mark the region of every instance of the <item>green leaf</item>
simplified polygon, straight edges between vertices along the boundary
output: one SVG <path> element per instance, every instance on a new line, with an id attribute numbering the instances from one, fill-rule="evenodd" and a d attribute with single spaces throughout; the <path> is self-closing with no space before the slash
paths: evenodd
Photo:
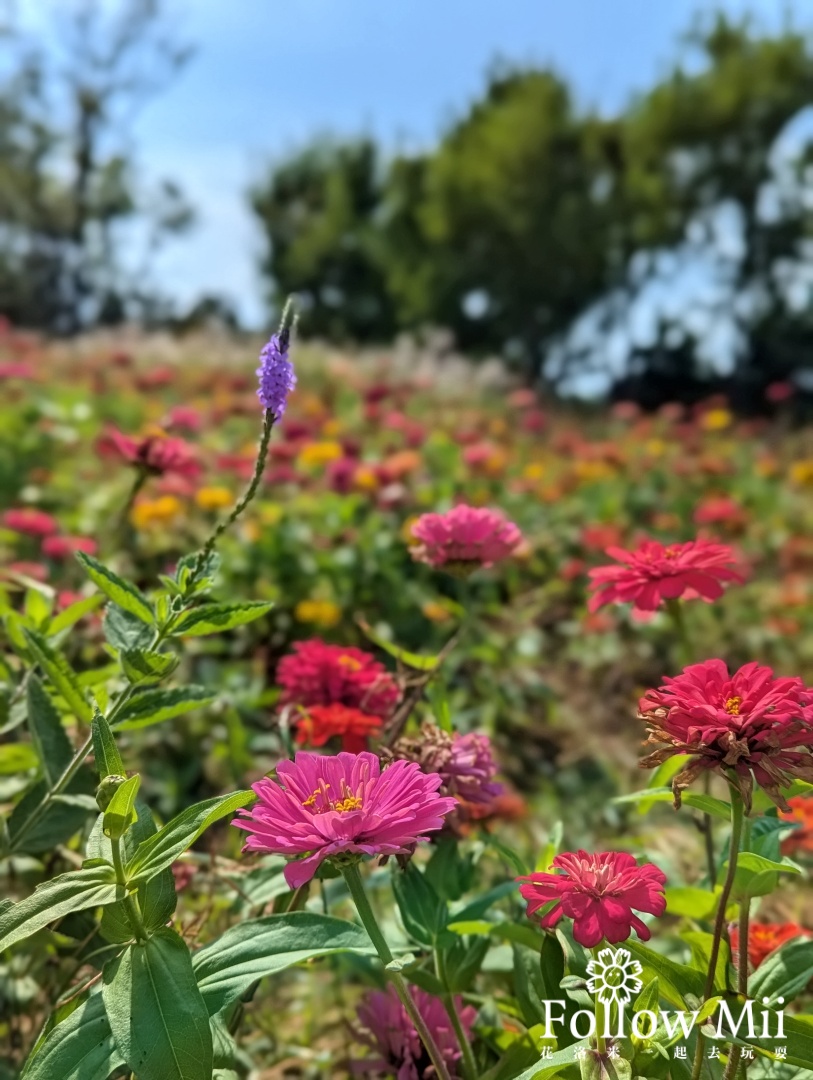
<path id="1" fill-rule="evenodd" d="M 51 789 L 74 756 L 70 742 L 61 723 L 59 715 L 45 691 L 40 680 L 33 673 L 29 678 L 26 694 L 27 698 L 27 712 L 29 729 L 43 768 L 43 774 L 48 785 Z"/>
<path id="2" fill-rule="evenodd" d="M 207 603 L 181 614 L 171 627 L 171 634 L 178 636 L 201 636 L 226 631 L 253 622 L 268 613 L 274 607 L 272 603 L 256 601 L 236 603 Z"/>
<path id="3" fill-rule="evenodd" d="M 508 942 L 516 942 L 534 950 L 538 953 L 542 947 L 544 939 L 544 935 L 529 925 L 505 921 L 493 923 L 485 920 L 467 920 L 450 922 L 447 929 L 453 933 L 465 936 L 474 936 L 487 935 Z"/>
<path id="4" fill-rule="evenodd" d="M 124 898 L 124 890 L 116 884 L 113 866 L 98 866 L 61 875 L 38 886 L 34 893 L 25 899 L 0 911 L 0 951 L 27 937 L 69 913 L 116 902 Z"/>
<path id="5" fill-rule="evenodd" d="M 97 770 L 101 779 L 111 776 L 121 776 L 125 774 L 124 764 L 117 748 L 113 734 L 107 721 L 97 707 L 94 712 L 91 729 L 94 756 Z"/>
<path id="6" fill-rule="evenodd" d="M 104 601 L 103 596 L 97 592 L 90 596 L 77 601 L 63 610 L 50 621 L 47 628 L 47 633 L 50 638 L 71 627 L 86 615 L 98 609 Z"/>
<path id="7" fill-rule="evenodd" d="M 79 683 L 76 675 L 64 657 L 54 649 L 46 639 L 38 633 L 24 628 L 23 632 L 30 651 L 56 689 L 79 720 L 87 724 L 91 722 L 92 710 Z"/>
<path id="8" fill-rule="evenodd" d="M 670 916 L 680 916 L 700 920 L 705 920 L 711 918 L 715 912 L 720 891 L 712 892 L 700 888 L 687 886 L 670 888 L 665 889 L 666 909 Z"/>
<path id="9" fill-rule="evenodd" d="M 701 793 L 690 791 L 683 791 L 682 796 L 683 804 L 727 821 L 731 819 L 731 811 L 729 805 L 721 800 Z M 648 806 L 655 803 L 672 803 L 674 799 L 672 789 L 667 787 L 660 788 L 649 788 L 612 799 L 613 804 L 644 804 Z"/>
<path id="10" fill-rule="evenodd" d="M 418 671 L 429 672 L 436 670 L 441 662 L 441 656 L 428 656 L 415 653 L 402 648 L 391 642 L 382 635 L 378 633 L 363 620 L 358 620 L 361 629 L 370 640 L 384 651 L 406 666 Z"/>
<path id="11" fill-rule="evenodd" d="M 106 836 L 112 840 L 120 840 L 136 819 L 134 804 L 140 785 L 141 779 L 139 774 L 135 774 L 117 788 L 103 816 L 103 830 Z"/>
<path id="12" fill-rule="evenodd" d="M 357 924 L 330 916 L 300 911 L 249 920 L 231 927 L 219 938 L 196 952 L 193 957 L 193 966 L 200 990 L 210 1014 L 214 1015 L 239 998 L 255 981 L 306 960 L 321 956 L 351 951 L 372 956 L 376 952 L 365 930 Z"/>
<path id="13" fill-rule="evenodd" d="M 120 657 L 123 669 L 129 681 L 134 684 L 146 684 L 159 682 L 173 672 L 179 663 L 179 657 L 173 653 L 152 651 L 135 648 L 122 651 Z"/>
<path id="14" fill-rule="evenodd" d="M 749 982 L 749 996 L 760 1000 L 765 997 L 775 1000 L 779 997 L 783 997 L 787 1003 L 803 991 L 813 978 L 813 940 L 807 937 L 800 937 L 789 941 L 766 958 L 752 975 Z"/>
<path id="15" fill-rule="evenodd" d="M 49 793 L 49 786 L 45 780 L 40 780 L 26 792 L 11 814 L 8 820 L 8 830 L 12 851 L 33 854 L 53 850 L 56 845 L 65 842 L 83 826 L 88 816 L 88 810 L 79 800 L 89 786 L 90 771 L 82 767 L 61 795 L 51 797 L 49 807 L 41 815 L 37 809 Z M 34 813 L 39 815 L 33 825 L 28 824 Z"/>
<path id="16" fill-rule="evenodd" d="M 55 1025 L 38 1044 L 26 1063 L 20 1080 L 107 1080 L 111 1073 L 124 1063 L 114 1043 L 101 994 L 96 993 L 90 996 L 63 1020 Z"/>
<path id="17" fill-rule="evenodd" d="M 134 695 L 122 710 L 115 724 L 116 730 L 131 730 L 153 725 L 208 705 L 215 700 L 216 695 L 206 688 L 198 686 L 186 686 L 172 689 L 148 689 Z"/>
<path id="18" fill-rule="evenodd" d="M 207 1010 L 195 979 L 189 949 L 177 933 L 166 927 L 156 931 L 144 944 L 132 944 L 119 956 L 105 966 L 102 990 L 106 1011 L 117 1047 L 128 1066 L 140 1080 L 211 1080 L 213 1065 L 213 1045 Z"/>
<path id="19" fill-rule="evenodd" d="M 777 887 L 779 880 L 779 872 L 801 874 L 801 869 L 787 857 L 778 862 L 749 851 L 740 853 L 738 858 L 732 897 L 736 899 L 747 899 L 770 894 Z"/>
<path id="20" fill-rule="evenodd" d="M 782 1060 L 788 1064 L 800 1067 L 803 1071 L 803 1075 L 808 1075 L 810 1068 L 810 1064 L 813 1060 L 813 1016 L 803 1015 L 784 1015 L 784 1028 L 786 1039 L 779 1043 L 774 1043 L 770 1049 L 757 1042 L 750 1042 L 762 1056 L 775 1059 L 774 1049 L 778 1044 L 787 1048 L 787 1058 Z M 755 1031 L 759 1029 L 755 1023 Z"/>
<path id="21" fill-rule="evenodd" d="M 583 1039 L 566 1048 L 558 1051 L 549 1058 L 544 1059 L 524 1071 L 513 1080 L 545 1080 L 562 1075 L 561 1071 L 568 1066 L 578 1066 L 575 1056 L 576 1052 L 583 1048 L 590 1049 L 590 1039 Z"/>
<path id="22" fill-rule="evenodd" d="M 10 775 L 20 772 L 26 772 L 37 767 L 40 761 L 39 757 L 33 745 L 29 743 L 21 743 L 9 743 L 0 745 L 0 775 Z"/>
<path id="23" fill-rule="evenodd" d="M 253 802 L 256 797 L 253 791 L 247 790 L 213 798 L 194 805 L 175 817 L 154 835 L 139 845 L 134 856 L 126 867 L 128 878 L 146 881 L 172 864 L 178 856 L 188 849 L 207 828 L 220 819 Z"/>
<path id="24" fill-rule="evenodd" d="M 103 625 L 106 639 L 115 650 L 119 652 L 132 648 L 150 648 L 154 638 L 154 631 L 138 618 L 115 604 L 110 603 L 106 608 Z"/>
<path id="25" fill-rule="evenodd" d="M 54 598 L 54 594 L 51 589 L 47 595 L 41 588 L 31 588 L 26 590 L 23 609 L 25 615 L 34 626 L 40 627 L 47 622 L 51 614 Z"/>
<path id="26" fill-rule="evenodd" d="M 133 584 L 117 575 L 111 570 L 94 558 L 80 551 L 76 556 L 90 578 L 107 597 L 120 608 L 134 616 L 144 623 L 150 625 L 154 624 L 154 616 L 152 608 L 146 596 Z"/>
<path id="27" fill-rule="evenodd" d="M 393 890 L 405 929 L 412 939 L 420 944 L 432 948 L 446 927 L 448 916 L 447 907 L 414 863 L 410 862 L 403 871 L 395 869 L 392 876 Z"/>
<path id="28" fill-rule="evenodd" d="M 699 999 L 703 999 L 705 977 L 704 973 L 669 959 L 630 938 L 623 946 L 642 964 L 644 971 L 644 981 L 658 977 L 662 996 L 678 1008 L 684 1008 L 687 996 L 691 995 Z"/>

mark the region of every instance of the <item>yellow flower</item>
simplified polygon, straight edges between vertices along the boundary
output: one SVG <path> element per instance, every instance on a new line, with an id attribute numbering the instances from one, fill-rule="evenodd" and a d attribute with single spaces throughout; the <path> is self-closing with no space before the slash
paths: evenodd
<path id="1" fill-rule="evenodd" d="M 231 491 L 224 487 L 213 486 L 199 489 L 195 495 L 195 501 L 202 510 L 209 511 L 213 511 L 226 508 L 232 505 L 234 497 Z"/>
<path id="2" fill-rule="evenodd" d="M 375 490 L 378 486 L 379 482 L 378 477 L 374 469 L 367 465 L 358 465 L 353 476 L 353 485 L 360 490 L 371 491 Z"/>
<path id="3" fill-rule="evenodd" d="M 530 481 L 536 481 L 542 479 L 545 473 L 545 466 L 540 462 L 531 462 L 524 467 L 522 474 L 523 478 Z"/>
<path id="4" fill-rule="evenodd" d="M 130 520 L 137 529 L 145 529 L 157 524 L 165 523 L 171 521 L 184 510 L 179 499 L 170 495 L 165 495 L 153 500 L 143 500 L 136 503 L 130 511 Z"/>
<path id="5" fill-rule="evenodd" d="M 646 442 L 645 447 L 647 453 L 653 457 L 661 457 L 666 453 L 667 445 L 662 439 L 651 439 Z"/>
<path id="6" fill-rule="evenodd" d="M 321 431 L 322 435 L 329 439 L 334 439 L 342 434 L 344 427 L 342 421 L 337 418 L 333 418 L 326 421 L 322 426 Z"/>
<path id="7" fill-rule="evenodd" d="M 813 457 L 795 462 L 790 466 L 790 477 L 792 482 L 799 486 L 813 486 Z"/>
<path id="8" fill-rule="evenodd" d="M 712 409 L 705 413 L 700 418 L 699 423 L 703 430 L 711 432 L 724 430 L 729 427 L 733 419 L 732 415 L 727 409 L 721 408 Z"/>
<path id="9" fill-rule="evenodd" d="M 579 480 L 588 483 L 610 478 L 614 475 L 614 470 L 608 463 L 600 461 L 577 461 L 574 467 L 574 471 Z"/>
<path id="10" fill-rule="evenodd" d="M 333 602 L 325 600 L 308 599 L 299 602 L 294 609 L 294 615 L 297 621 L 304 623 L 312 623 L 324 628 L 331 628 L 337 625 L 341 618 L 341 609 Z"/>
<path id="11" fill-rule="evenodd" d="M 412 529 L 419 519 L 419 515 L 412 515 L 405 520 L 402 525 L 400 531 L 401 537 L 407 544 L 416 545 L 420 542 L 413 534 Z"/>
<path id="12" fill-rule="evenodd" d="M 440 623 L 448 621 L 452 616 L 447 608 L 442 603 L 435 601 L 426 601 L 422 607 L 422 611 L 425 617 L 431 621 Z"/>
<path id="13" fill-rule="evenodd" d="M 299 453 L 297 461 L 300 466 L 307 467 L 322 465 L 342 457 L 344 452 L 340 443 L 330 440 L 308 443 Z"/>

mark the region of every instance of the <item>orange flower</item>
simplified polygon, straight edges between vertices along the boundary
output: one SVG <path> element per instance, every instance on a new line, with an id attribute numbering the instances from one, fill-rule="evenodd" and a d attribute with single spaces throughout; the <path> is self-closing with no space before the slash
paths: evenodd
<path id="1" fill-rule="evenodd" d="M 810 932 L 794 923 L 784 923 L 780 924 L 752 922 L 749 927 L 748 942 L 748 956 L 752 967 L 757 968 L 775 951 L 786 942 L 794 938 L 810 936 Z M 739 929 L 735 926 L 729 930 L 733 962 L 738 963 L 739 943 Z"/>
<path id="2" fill-rule="evenodd" d="M 318 747 L 326 745 L 331 739 L 337 737 L 341 739 L 342 750 L 352 753 L 359 753 L 367 749 L 369 737 L 375 736 L 380 732 L 382 725 L 382 718 L 366 714 L 358 709 L 345 706 L 339 703 L 326 705 L 314 705 L 309 707 L 297 722 L 296 738 L 297 744 Z"/>
<path id="3" fill-rule="evenodd" d="M 796 852 L 813 852 L 813 797 L 805 796 L 796 796 L 788 799 L 789 812 L 780 812 L 780 816 L 783 820 L 798 826 L 782 842 L 782 854 L 791 855 Z"/>

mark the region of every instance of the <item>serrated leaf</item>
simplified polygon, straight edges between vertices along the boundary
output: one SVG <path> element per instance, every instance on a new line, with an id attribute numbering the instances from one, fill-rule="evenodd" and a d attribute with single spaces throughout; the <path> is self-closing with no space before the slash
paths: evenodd
<path id="1" fill-rule="evenodd" d="M 76 717 L 86 724 L 90 724 L 92 717 L 92 710 L 79 683 L 76 675 L 66 660 L 43 636 L 32 630 L 24 629 L 23 633 L 30 650 L 49 679 Z"/>
<path id="2" fill-rule="evenodd" d="M 27 937 L 69 913 L 116 902 L 124 898 L 124 890 L 116 884 L 114 868 L 98 866 L 61 875 L 40 885 L 32 895 L 0 912 L 0 951 Z"/>
<path id="3" fill-rule="evenodd" d="M 179 657 L 172 653 L 151 651 L 137 648 L 121 651 L 120 660 L 126 676 L 132 684 L 146 684 L 159 682 L 173 672 L 179 663 Z"/>
<path id="4" fill-rule="evenodd" d="M 201 636 L 222 632 L 253 622 L 268 613 L 275 606 L 271 603 L 257 601 L 237 603 L 211 603 L 203 604 L 181 615 L 171 628 L 172 634 L 178 636 Z"/>
<path id="5" fill-rule="evenodd" d="M 102 990 L 107 1016 L 118 1049 L 127 1064 L 141 1080 L 211 1080 L 213 1065 L 213 1047 L 208 1013 L 195 979 L 188 947 L 175 931 L 163 928 L 154 932 L 144 944 L 132 944 L 119 956 L 105 966 Z"/>
<path id="6" fill-rule="evenodd" d="M 134 584 L 120 577 L 93 557 L 79 551 L 76 556 L 93 582 L 116 605 L 134 616 L 144 623 L 150 625 L 154 625 L 154 616 L 151 604 L 146 597 Z"/>
<path id="7" fill-rule="evenodd" d="M 148 880 L 157 873 L 171 865 L 179 855 L 186 851 L 205 830 L 222 818 L 251 803 L 256 797 L 252 790 L 237 792 L 207 800 L 189 808 L 171 820 L 151 838 L 140 844 L 133 857 L 127 864 L 126 869 L 129 879 Z"/>
<path id="8" fill-rule="evenodd" d="M 29 678 L 26 691 L 28 726 L 42 766 L 44 776 L 49 788 L 52 788 L 73 757 L 73 750 L 61 722 L 59 714 L 44 689 L 40 680 L 33 673 Z"/>
<path id="9" fill-rule="evenodd" d="M 98 773 L 101 779 L 111 775 L 120 776 L 125 774 L 124 764 L 117 748 L 113 734 L 107 720 L 97 708 L 94 712 L 91 728 L 94 756 Z"/>
<path id="10" fill-rule="evenodd" d="M 105 638 L 114 649 L 119 652 L 132 648 L 149 648 L 154 640 L 154 633 L 152 629 L 135 616 L 115 604 L 111 603 L 106 608 L 103 624 Z"/>
<path id="11" fill-rule="evenodd" d="M 187 686 L 167 690 L 155 689 L 146 690 L 134 695 L 122 710 L 115 724 L 116 730 L 132 730 L 156 724 L 210 704 L 217 697 L 207 687 Z"/>

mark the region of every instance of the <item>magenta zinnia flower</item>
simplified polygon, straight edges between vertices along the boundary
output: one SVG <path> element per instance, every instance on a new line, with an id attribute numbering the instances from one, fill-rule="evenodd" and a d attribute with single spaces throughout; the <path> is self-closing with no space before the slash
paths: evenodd
<path id="1" fill-rule="evenodd" d="M 47 557 L 55 559 L 65 559 L 77 552 L 83 552 L 90 555 L 95 555 L 98 549 L 96 541 L 90 537 L 72 536 L 58 536 L 46 537 L 42 544 L 42 552 Z"/>
<path id="2" fill-rule="evenodd" d="M 648 691 L 639 704 L 639 716 L 648 723 L 649 743 L 667 744 L 641 761 L 641 767 L 653 768 L 675 755 L 694 755 L 672 782 L 676 805 L 680 805 L 680 793 L 702 772 L 709 769 L 726 770 L 749 808 L 754 779 L 782 810 L 789 809 L 781 791 L 797 777 L 813 783 L 813 755 L 809 752 L 813 737 L 813 692 L 797 677 L 776 677 L 771 668 L 751 662 L 730 676 L 727 666 L 720 658 L 689 666 L 675 678 L 666 678 L 662 687 Z"/>
<path id="3" fill-rule="evenodd" d="M 441 776 L 422 773 L 416 763 L 396 761 L 382 772 L 379 757 L 366 751 L 359 754 L 341 753 L 333 757 L 301 752 L 292 761 L 283 761 L 277 768 L 277 780 L 264 778 L 252 786 L 259 800 L 252 808 L 237 811 L 244 819 L 233 823 L 250 834 L 243 850 L 308 857 L 288 863 L 285 869 L 286 882 L 294 889 L 308 882 L 325 859 L 348 854 L 365 855 L 411 854 L 418 841 L 427 839 L 425 834 L 442 828 L 444 816 L 455 807 L 455 799 L 440 797 Z"/>
<path id="4" fill-rule="evenodd" d="M 533 873 L 517 880 L 521 882 L 520 893 L 528 903 L 527 914 L 531 916 L 553 901 L 551 908 L 539 918 L 545 929 L 553 928 L 563 916 L 573 919 L 573 933 L 575 940 L 587 948 L 592 948 L 605 939 L 611 945 L 627 940 L 634 929 L 642 940 L 648 940 L 651 935 L 646 925 L 634 914 L 635 910 L 659 916 L 665 911 L 666 903 L 663 892 L 666 877 L 662 870 L 650 862 L 640 866 L 631 854 L 620 852 L 605 852 L 593 854 L 581 850 L 561 854 L 555 857 L 551 865 L 562 873 Z"/>
<path id="5" fill-rule="evenodd" d="M 488 567 L 509 557 L 523 540 L 520 530 L 499 511 L 460 504 L 444 514 L 432 513 L 422 515 L 412 528 L 412 534 L 420 542 L 412 550 L 413 559 L 454 573 L 468 574 L 482 567 Z"/>
<path id="6" fill-rule="evenodd" d="M 111 426 L 97 439 L 96 449 L 101 457 L 117 457 L 123 461 L 152 475 L 176 474 L 192 479 L 198 476 L 202 470 L 193 446 L 179 438 L 166 436 L 162 431 L 136 439 Z"/>
<path id="7" fill-rule="evenodd" d="M 632 602 L 637 612 L 652 612 L 668 599 L 701 599 L 710 603 L 722 595 L 724 582 L 742 582 L 743 575 L 732 568 L 736 557 L 730 546 L 700 539 L 666 546 L 655 540 L 645 540 L 633 551 L 611 546 L 605 552 L 622 565 L 601 566 L 590 571 L 591 587 L 595 591 L 588 604 L 591 613 L 612 602 Z"/>
<path id="8" fill-rule="evenodd" d="M 351 1063 L 355 1075 L 367 1073 L 386 1074 L 401 1080 L 428 1080 L 435 1077 L 435 1071 L 413 1024 L 392 985 L 385 991 L 376 991 L 369 993 L 358 1009 L 359 1027 L 355 1030 L 359 1040 L 375 1052 L 375 1056 Z M 411 992 L 417 1008 L 433 1037 L 451 1077 L 456 1080 L 459 1075 L 457 1066 L 462 1054 L 445 1008 L 440 1000 L 422 989 L 412 988 Z M 471 1006 L 463 1006 L 462 999 L 456 996 L 455 1003 L 466 1039 L 470 1041 L 472 1028 L 477 1010 Z"/>
<path id="9" fill-rule="evenodd" d="M 45 512 L 34 508 L 23 507 L 10 509 L 2 515 L 2 523 L 5 528 L 18 533 L 31 536 L 43 537 L 50 536 L 58 530 L 59 526 L 57 521 L 50 515 Z"/>
<path id="10" fill-rule="evenodd" d="M 392 676 L 381 663 L 370 654 L 354 647 L 328 644 L 319 638 L 294 643 L 292 652 L 281 660 L 277 669 L 277 681 L 283 689 L 281 703 L 305 706 L 341 704 L 386 719 L 400 697 L 400 691 Z"/>

